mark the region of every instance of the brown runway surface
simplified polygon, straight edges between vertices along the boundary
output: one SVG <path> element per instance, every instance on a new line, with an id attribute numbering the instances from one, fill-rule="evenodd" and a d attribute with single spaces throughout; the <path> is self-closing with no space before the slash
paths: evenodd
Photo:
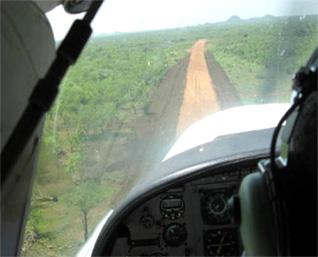
<path id="1" fill-rule="evenodd" d="M 186 88 L 185 86 L 183 101 L 180 112 L 177 130 L 177 136 L 181 135 L 188 127 L 196 121 L 202 119 L 202 118 L 220 110 L 218 99 L 213 83 L 211 79 L 205 57 L 206 40 L 201 39 L 195 43 L 191 50 L 190 60 L 187 71 Z"/>

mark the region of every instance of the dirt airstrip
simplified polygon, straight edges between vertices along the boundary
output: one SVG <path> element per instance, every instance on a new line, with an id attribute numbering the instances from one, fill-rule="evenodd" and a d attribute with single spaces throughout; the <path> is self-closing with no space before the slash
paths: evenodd
<path id="1" fill-rule="evenodd" d="M 203 39 L 196 42 L 196 44 L 192 47 L 189 64 L 187 70 L 187 76 L 182 105 L 180 110 L 177 131 L 177 136 L 181 135 L 184 130 L 196 121 L 208 115 L 220 110 L 220 106 L 218 101 L 216 92 L 211 79 L 207 64 L 205 58 L 205 52 L 206 40 Z"/>

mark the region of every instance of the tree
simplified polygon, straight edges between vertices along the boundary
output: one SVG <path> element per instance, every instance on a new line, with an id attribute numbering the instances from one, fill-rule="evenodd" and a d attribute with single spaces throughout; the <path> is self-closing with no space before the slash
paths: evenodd
<path id="1" fill-rule="evenodd" d="M 88 237 L 88 214 L 90 210 L 96 206 L 103 200 L 104 200 L 104 195 L 102 191 L 101 185 L 99 183 L 92 180 L 87 180 L 85 181 L 81 181 L 69 195 L 68 200 L 71 204 L 78 207 L 79 208 L 82 215 L 82 220 L 84 232 L 84 241 L 86 241 Z"/>

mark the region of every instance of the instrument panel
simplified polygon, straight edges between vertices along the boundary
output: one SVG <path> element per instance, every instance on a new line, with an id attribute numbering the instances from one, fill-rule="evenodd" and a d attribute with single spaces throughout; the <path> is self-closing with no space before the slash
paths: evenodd
<path id="1" fill-rule="evenodd" d="M 240 183 L 244 176 L 252 172 L 256 171 L 256 167 L 248 167 L 239 170 L 229 171 L 204 178 L 195 180 L 174 188 L 154 197 L 143 204 L 129 215 L 125 220 L 115 242 L 112 253 L 113 256 L 199 256 L 236 256 L 241 255 L 242 249 L 238 229 L 230 220 L 228 213 L 227 201 L 232 195 L 237 193 Z"/>

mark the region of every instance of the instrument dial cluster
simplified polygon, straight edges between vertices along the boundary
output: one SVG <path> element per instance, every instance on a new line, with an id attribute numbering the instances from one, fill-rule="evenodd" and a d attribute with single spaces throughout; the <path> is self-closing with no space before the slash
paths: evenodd
<path id="1" fill-rule="evenodd" d="M 241 255 L 242 249 L 239 236 L 238 229 L 231 221 L 228 215 L 228 210 L 227 203 L 229 198 L 236 193 L 243 176 L 252 171 L 249 168 L 243 171 L 239 170 L 198 179 L 169 190 L 154 197 L 134 211 L 128 218 L 124 225 L 127 228 L 126 239 L 119 240 L 113 255 L 140 256 L 189 256 L 193 255 L 206 256 L 236 256 Z"/>

